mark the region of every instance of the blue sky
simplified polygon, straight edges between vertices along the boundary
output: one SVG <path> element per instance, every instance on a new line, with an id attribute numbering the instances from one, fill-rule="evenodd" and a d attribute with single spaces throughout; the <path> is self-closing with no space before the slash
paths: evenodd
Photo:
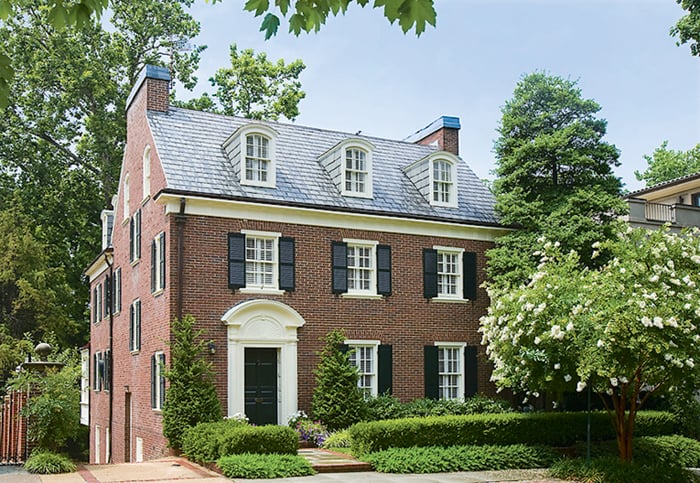
<path id="1" fill-rule="evenodd" d="M 677 46 L 668 29 L 684 14 L 674 0 L 435 0 L 438 22 L 418 39 L 412 34 L 404 35 L 397 25 L 390 25 L 378 9 L 352 7 L 344 17 L 331 18 L 318 34 L 289 35 L 284 23 L 278 36 L 267 41 L 259 30 L 260 19 L 243 10 L 243 0 L 227 0 L 214 4 L 197 0 L 191 12 L 202 25 L 202 33 L 194 42 L 209 46 L 203 53 L 194 94 L 178 89 L 179 97 L 187 98 L 205 91 L 214 92 L 208 80 L 218 68 L 229 65 L 229 44 L 266 52 L 271 60 L 301 58 L 307 66 L 301 77 L 306 97 L 301 103 L 298 124 L 401 140 L 444 114 L 461 118 L 460 147 L 462 157 L 481 178 L 493 178 L 494 158 L 492 150 L 503 104 L 512 97 L 514 86 L 524 74 L 541 71 L 578 81 L 584 97 L 594 99 L 603 107 L 598 116 L 608 120 L 607 141 L 616 145 L 621 152 L 621 166 L 615 170 L 630 191 L 644 186 L 632 174 L 647 167 L 643 157 L 668 139 L 670 148 L 686 150 L 700 142 L 700 58 L 691 56 L 687 46 Z"/>

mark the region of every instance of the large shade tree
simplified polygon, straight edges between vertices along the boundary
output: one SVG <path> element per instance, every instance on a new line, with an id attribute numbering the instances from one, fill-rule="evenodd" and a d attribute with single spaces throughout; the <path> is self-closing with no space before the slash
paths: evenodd
<path id="1" fill-rule="evenodd" d="M 576 82 L 540 72 L 525 75 L 518 83 L 512 98 L 505 103 L 494 149 L 496 156 L 495 180 L 492 186 L 497 199 L 496 210 L 502 223 L 512 225 L 520 229 L 498 239 L 495 248 L 489 251 L 489 277 L 498 286 L 519 285 L 538 263 L 533 255 L 538 237 L 544 235 L 561 241 L 568 247 L 587 254 L 593 241 L 609 236 L 609 223 L 626 210 L 619 196 L 622 185 L 611 169 L 619 165 L 617 148 L 604 140 L 607 122 L 595 116 L 601 108 L 594 100 L 584 98 Z M 585 254 L 583 263 L 592 263 Z"/>
<path id="2" fill-rule="evenodd" d="M 668 141 L 664 141 L 651 155 L 645 155 L 644 158 L 647 163 L 647 168 L 643 172 L 635 171 L 635 177 L 640 181 L 644 181 L 647 187 L 651 186 L 680 177 L 686 176 L 700 172 L 700 143 L 694 147 L 686 151 L 674 150 L 668 148 Z"/>
<path id="3" fill-rule="evenodd" d="M 597 393 L 611 416 L 616 432 L 620 458 L 629 462 L 632 457 L 632 440 L 636 414 L 653 394 L 672 392 L 691 398 L 700 381 L 700 234 L 696 231 L 673 235 L 667 228 L 652 232 L 623 226 L 615 237 L 595 245 L 593 257 L 605 252 L 608 261 L 598 269 L 582 268 L 577 252 L 564 250 L 558 241 L 544 241 L 540 255 L 540 264 L 526 283 L 515 288 L 489 290 L 492 304 L 480 327 L 489 358 L 494 364 L 493 378 L 497 385 L 534 394 L 544 390 L 554 393 L 590 388 Z"/>

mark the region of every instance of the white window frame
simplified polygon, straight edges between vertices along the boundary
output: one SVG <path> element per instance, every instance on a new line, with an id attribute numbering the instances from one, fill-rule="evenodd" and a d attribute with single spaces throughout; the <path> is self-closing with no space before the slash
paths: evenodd
<path id="1" fill-rule="evenodd" d="M 437 156 L 430 159 L 429 169 L 430 183 L 430 204 L 436 206 L 457 207 L 457 179 L 456 166 L 455 162 L 445 157 Z M 436 179 L 435 174 L 436 165 L 443 165 L 449 168 L 447 171 L 450 180 Z"/>
<path id="2" fill-rule="evenodd" d="M 341 195 L 354 197 L 369 198 L 373 198 L 373 153 L 374 147 L 372 144 L 360 139 L 354 139 L 344 143 L 340 146 L 341 152 Z M 356 151 L 364 154 L 364 170 L 359 170 L 354 167 L 348 167 L 347 162 L 347 156 L 349 151 Z M 364 175 L 363 190 L 354 189 L 355 185 L 355 180 L 352 188 L 348 189 L 347 184 L 349 175 L 358 175 L 360 174 Z"/>
<path id="3" fill-rule="evenodd" d="M 129 223 L 129 251 L 130 263 L 133 265 L 137 264 L 140 260 L 142 255 L 142 247 L 141 243 L 142 233 L 142 215 L 141 208 L 135 211 L 133 216 Z"/>
<path id="4" fill-rule="evenodd" d="M 123 195 L 123 220 L 125 221 L 129 219 L 130 213 L 130 188 L 129 173 L 126 173 L 124 178 L 123 187 L 124 192 Z"/>
<path id="5" fill-rule="evenodd" d="M 438 391 L 439 399 L 454 400 L 459 400 L 464 398 L 464 381 L 465 377 L 464 370 L 464 351 L 467 343 L 447 342 L 435 342 L 434 344 L 438 349 Z M 457 355 L 456 371 L 451 368 L 441 365 L 441 357 L 444 362 L 444 356 L 450 352 Z M 448 377 L 456 377 L 456 382 L 449 385 L 449 390 L 455 392 L 454 396 L 450 395 L 445 396 L 445 392 L 448 388 L 444 383 Z"/>
<path id="6" fill-rule="evenodd" d="M 164 357 L 164 351 L 157 351 L 154 353 L 155 359 L 155 379 L 152 383 L 155 394 L 154 401 L 155 399 L 155 406 L 151 408 L 155 411 L 162 411 L 162 402 L 164 402 L 165 394 L 161 394 L 161 380 L 164 379 L 163 368 L 160 362 L 163 355 Z"/>
<path id="7" fill-rule="evenodd" d="M 277 132 L 273 129 L 261 123 L 252 123 L 239 129 L 232 137 L 239 136 L 238 141 L 239 145 L 238 161 L 240 164 L 240 183 L 243 185 L 275 188 L 276 184 L 276 146 Z M 247 160 L 247 142 L 248 136 L 260 136 L 267 139 L 268 143 L 268 157 L 266 159 L 268 163 L 267 168 L 267 179 L 263 181 L 248 179 L 246 170 Z M 227 140 L 224 144 L 224 147 L 231 143 Z"/>
<path id="8" fill-rule="evenodd" d="M 112 285 L 112 305 L 113 303 L 112 311 L 113 315 L 118 315 L 121 311 L 121 267 L 117 267 L 114 271 L 111 281 Z"/>
<path id="9" fill-rule="evenodd" d="M 130 339 L 129 343 L 130 351 L 132 354 L 140 352 L 141 346 L 141 334 L 142 330 L 141 309 L 141 303 L 140 299 L 136 299 L 131 303 L 132 311 L 130 307 L 129 322 L 129 333 Z M 133 317 L 130 315 L 133 313 Z"/>
<path id="10" fill-rule="evenodd" d="M 142 193 L 143 199 L 142 203 L 144 203 L 150 198 L 151 186 L 151 149 L 150 145 L 147 145 L 144 150 L 142 167 L 143 173 L 143 195 Z"/>
<path id="11" fill-rule="evenodd" d="M 241 233 L 245 235 L 245 252 L 246 274 L 246 286 L 240 289 L 240 293 L 257 293 L 280 294 L 285 292 L 279 289 L 279 239 L 282 233 L 247 230 L 241 230 Z M 272 249 L 272 260 L 268 261 L 253 259 L 248 259 L 248 243 L 252 240 L 256 240 L 271 241 Z M 248 277 L 250 273 L 249 266 L 258 263 L 266 264 L 272 266 L 272 279 L 270 284 L 251 282 Z"/>
<path id="12" fill-rule="evenodd" d="M 463 254 L 466 250 L 461 248 L 438 246 L 433 247 L 437 252 L 437 286 L 438 292 L 437 299 L 450 300 L 456 300 L 463 301 L 464 276 L 463 269 Z M 441 271 L 442 259 L 445 255 L 456 256 L 456 265 L 455 263 L 456 272 L 448 272 L 444 270 Z M 456 290 L 454 294 L 449 293 L 444 291 L 444 284 L 443 280 L 448 277 L 455 277 Z"/>
<path id="13" fill-rule="evenodd" d="M 99 283 L 96 287 L 95 306 L 95 311 L 96 315 L 95 319 L 97 323 L 101 322 L 103 318 L 103 306 L 102 308 L 103 300 L 103 283 Z"/>
<path id="14" fill-rule="evenodd" d="M 165 232 L 161 232 L 154 238 L 155 258 L 156 267 L 154 268 L 155 280 L 155 289 L 151 294 L 156 295 L 162 293 L 165 287 L 165 268 L 161 269 L 164 265 L 165 259 L 165 247 L 161 248 L 161 240 L 165 237 Z"/>
<path id="15" fill-rule="evenodd" d="M 348 289 L 346 293 L 342 294 L 344 296 L 351 296 L 376 297 L 381 298 L 382 296 L 377 293 L 377 268 L 376 249 L 379 242 L 373 241 L 353 239 L 342 239 L 347 247 L 347 285 Z M 355 265 L 351 265 L 350 260 L 351 256 L 350 253 L 358 248 L 363 249 L 369 249 L 369 261 L 371 265 L 368 267 L 364 267 Z M 352 274 L 357 271 L 369 272 L 369 289 L 360 289 L 351 287 Z"/>
<path id="16" fill-rule="evenodd" d="M 88 349 L 81 349 L 80 353 L 81 361 L 81 375 L 80 386 L 81 390 L 80 395 L 80 421 L 81 425 L 89 425 L 89 415 L 90 409 L 89 405 L 90 399 L 90 365 L 91 361 L 89 351 Z"/>
<path id="17" fill-rule="evenodd" d="M 349 355 L 351 364 L 358 369 L 360 377 L 358 380 L 358 386 L 363 392 L 366 399 L 378 396 L 378 348 L 380 344 L 380 340 L 346 340 L 344 343 L 349 346 L 350 350 L 355 352 Z M 358 353 L 358 348 L 371 355 L 371 362 L 372 366 L 370 371 L 363 370 L 360 366 L 359 368 L 356 357 Z M 366 383 L 367 379 L 362 378 L 369 378 L 369 384 Z"/>

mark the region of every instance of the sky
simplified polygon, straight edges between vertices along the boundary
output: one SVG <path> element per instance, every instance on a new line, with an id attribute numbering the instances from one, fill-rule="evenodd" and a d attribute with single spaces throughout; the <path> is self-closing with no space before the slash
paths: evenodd
<path id="1" fill-rule="evenodd" d="M 261 19 L 243 10 L 243 0 L 226 0 L 214 3 L 197 0 L 190 11 L 201 24 L 201 33 L 192 43 L 209 47 L 201 55 L 197 87 L 190 93 L 177 88 L 178 97 L 185 99 L 214 90 L 208 80 L 219 68 L 229 66 L 229 45 L 235 42 L 240 50 L 248 48 L 267 53 L 268 59 L 301 60 L 307 65 L 300 78 L 306 98 L 302 100 L 296 124 L 392 139 L 404 139 L 443 115 L 460 117 L 460 155 L 480 178 L 493 179 L 494 159 L 493 146 L 505 102 L 512 97 L 516 84 L 524 75 L 537 71 L 577 81 L 583 97 L 595 100 L 602 108 L 597 116 L 608 121 L 606 141 L 618 146 L 621 166 L 614 170 L 629 191 L 644 187 L 633 174 L 646 168 L 645 154 L 650 154 L 666 139 L 670 149 L 686 150 L 700 143 L 700 58 L 692 56 L 687 45 L 679 46 L 668 31 L 685 12 L 672 0 L 435 0 L 437 25 L 418 37 L 390 24 L 379 9 L 351 7 L 345 16 L 330 18 L 317 34 L 290 35 L 284 20 L 277 36 L 267 41 L 259 30 Z"/>

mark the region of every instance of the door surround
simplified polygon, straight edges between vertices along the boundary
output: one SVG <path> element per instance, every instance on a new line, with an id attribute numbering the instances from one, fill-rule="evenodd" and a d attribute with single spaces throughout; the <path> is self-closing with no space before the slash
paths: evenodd
<path id="1" fill-rule="evenodd" d="M 298 393 L 297 360 L 297 329 L 306 323 L 296 310 L 278 301 L 261 299 L 243 301 L 228 310 L 221 320 L 227 327 L 227 336 L 228 362 L 227 366 L 228 402 L 227 414 L 230 417 L 236 414 L 245 412 L 244 389 L 244 377 L 245 347 L 267 348 L 276 348 L 278 352 L 278 398 L 277 419 L 280 424 L 285 424 L 288 418 L 297 411 Z"/>

